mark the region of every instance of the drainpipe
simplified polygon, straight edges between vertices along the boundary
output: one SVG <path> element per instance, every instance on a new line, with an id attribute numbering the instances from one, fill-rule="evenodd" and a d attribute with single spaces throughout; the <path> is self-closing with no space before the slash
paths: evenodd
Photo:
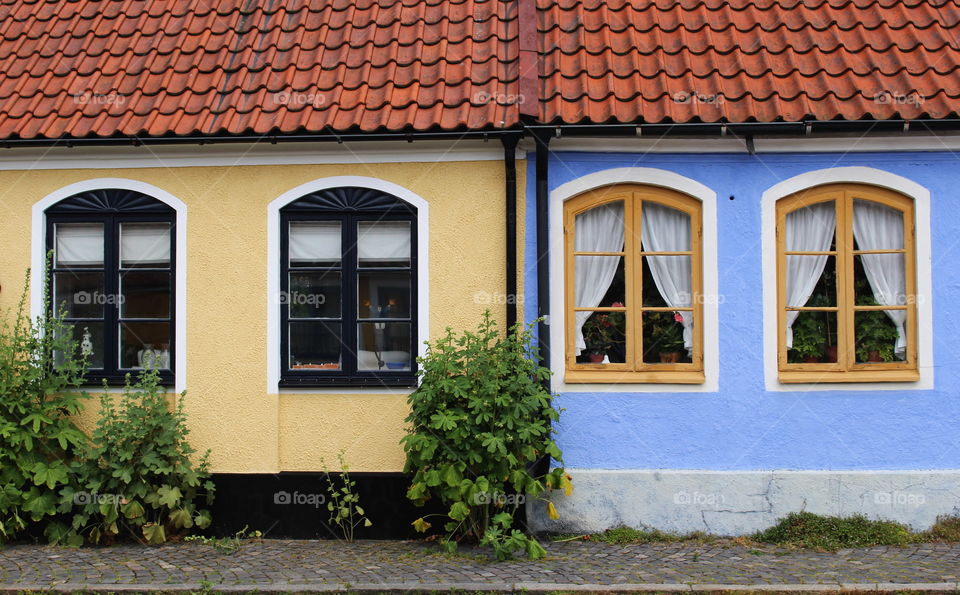
<path id="1" fill-rule="evenodd" d="M 548 144 L 551 137 L 547 134 L 538 133 L 533 136 L 536 143 L 535 183 L 536 205 L 536 221 L 538 317 L 543 318 L 538 326 L 540 362 L 543 367 L 550 368 L 550 331 L 549 327 L 550 305 L 549 237 L 548 204 L 549 195 L 548 176 Z"/>
<path id="2" fill-rule="evenodd" d="M 517 321 L 517 186 L 516 149 L 520 136 L 505 136 L 501 138 L 504 149 L 505 195 L 505 250 L 506 272 L 506 323 L 508 332 L 512 332 L 513 327 Z"/>

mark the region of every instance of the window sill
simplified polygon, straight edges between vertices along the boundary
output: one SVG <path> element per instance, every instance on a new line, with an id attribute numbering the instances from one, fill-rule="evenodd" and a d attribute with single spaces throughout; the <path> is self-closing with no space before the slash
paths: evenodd
<path id="1" fill-rule="evenodd" d="M 405 387 L 417 387 L 417 377 L 369 377 L 351 378 L 341 377 L 337 378 L 331 377 L 294 377 L 292 378 L 282 378 L 278 384 L 279 388 L 325 388 L 348 387 L 360 388 Z"/>
<path id="2" fill-rule="evenodd" d="M 88 374 L 81 388 L 88 389 L 102 388 L 105 380 L 109 388 L 122 388 L 126 386 L 126 373 L 122 375 L 92 375 Z M 158 384 L 162 387 L 167 388 L 171 388 L 175 386 L 175 380 L 172 375 L 161 373 Z M 139 370 L 132 370 L 129 372 L 131 384 L 135 384 L 139 377 Z"/>
<path id="3" fill-rule="evenodd" d="M 780 371 L 778 375 L 780 383 L 789 384 L 846 383 L 897 382 L 915 382 L 920 380 L 920 374 L 918 370 L 900 369 L 881 370 L 826 371 Z"/>
<path id="4" fill-rule="evenodd" d="M 573 370 L 565 372 L 564 381 L 569 384 L 601 383 L 618 384 L 702 384 L 706 381 L 703 371 L 626 371 L 604 370 Z"/>

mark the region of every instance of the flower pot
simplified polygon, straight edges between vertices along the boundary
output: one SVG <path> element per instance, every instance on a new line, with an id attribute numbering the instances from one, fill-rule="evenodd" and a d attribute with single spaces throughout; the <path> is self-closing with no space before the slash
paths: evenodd
<path id="1" fill-rule="evenodd" d="M 873 350 L 868 352 L 868 356 L 867 361 L 873 363 L 883 362 L 879 350 Z"/>
<path id="2" fill-rule="evenodd" d="M 826 362 L 834 363 L 838 361 L 838 349 L 836 345 L 828 345 L 826 352 Z"/>
<path id="3" fill-rule="evenodd" d="M 600 353 L 589 353 L 588 358 L 591 363 L 602 363 L 606 354 Z"/>
<path id="4" fill-rule="evenodd" d="M 808 356 L 803 358 L 803 362 L 806 363 L 819 363 L 821 359 L 817 356 Z"/>
<path id="5" fill-rule="evenodd" d="M 659 358 L 661 363 L 677 363 L 680 361 L 682 354 L 679 352 L 659 352 Z"/>

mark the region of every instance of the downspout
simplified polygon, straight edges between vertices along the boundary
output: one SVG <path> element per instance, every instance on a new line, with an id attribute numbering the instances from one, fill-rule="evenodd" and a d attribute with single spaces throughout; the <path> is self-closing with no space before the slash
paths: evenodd
<path id="1" fill-rule="evenodd" d="M 536 143 L 535 166 L 536 222 L 537 287 L 538 315 L 541 320 L 538 325 L 540 365 L 550 369 L 550 331 L 549 327 L 550 305 L 549 236 L 548 205 L 549 196 L 548 173 L 548 144 L 551 136 L 544 134 L 535 134 L 534 139 Z"/>
<path id="2" fill-rule="evenodd" d="M 506 282 L 506 323 L 508 332 L 511 332 L 517 321 L 517 186 L 516 149 L 520 136 L 503 136 L 502 140 L 504 152 L 505 194 L 505 240 Z"/>

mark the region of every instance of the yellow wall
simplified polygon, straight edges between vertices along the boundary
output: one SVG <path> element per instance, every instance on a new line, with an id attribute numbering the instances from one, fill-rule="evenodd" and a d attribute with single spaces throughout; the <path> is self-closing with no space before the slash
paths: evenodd
<path id="1" fill-rule="evenodd" d="M 467 162 L 348 165 L 306 165 L 76 170 L 0 171 L 0 308 L 13 307 L 21 292 L 23 275 L 30 262 L 31 205 L 67 184 L 102 177 L 119 177 L 152 184 L 180 198 L 188 207 L 187 318 L 187 407 L 192 442 L 200 451 L 211 448 L 212 471 L 246 473 L 319 470 L 321 457 L 333 468 L 342 448 L 353 471 L 400 471 L 404 458 L 400 445 L 407 408 L 405 394 L 266 394 L 267 204 L 284 192 L 310 180 L 337 175 L 370 176 L 393 182 L 419 195 L 429 203 L 430 334 L 435 337 L 447 327 L 473 327 L 487 306 L 503 321 L 504 305 L 476 303 L 474 293 L 504 293 L 504 209 L 502 160 Z M 518 163 L 519 214 L 522 220 L 523 162 Z M 80 422 L 89 428 L 97 405 L 92 401 Z"/>

